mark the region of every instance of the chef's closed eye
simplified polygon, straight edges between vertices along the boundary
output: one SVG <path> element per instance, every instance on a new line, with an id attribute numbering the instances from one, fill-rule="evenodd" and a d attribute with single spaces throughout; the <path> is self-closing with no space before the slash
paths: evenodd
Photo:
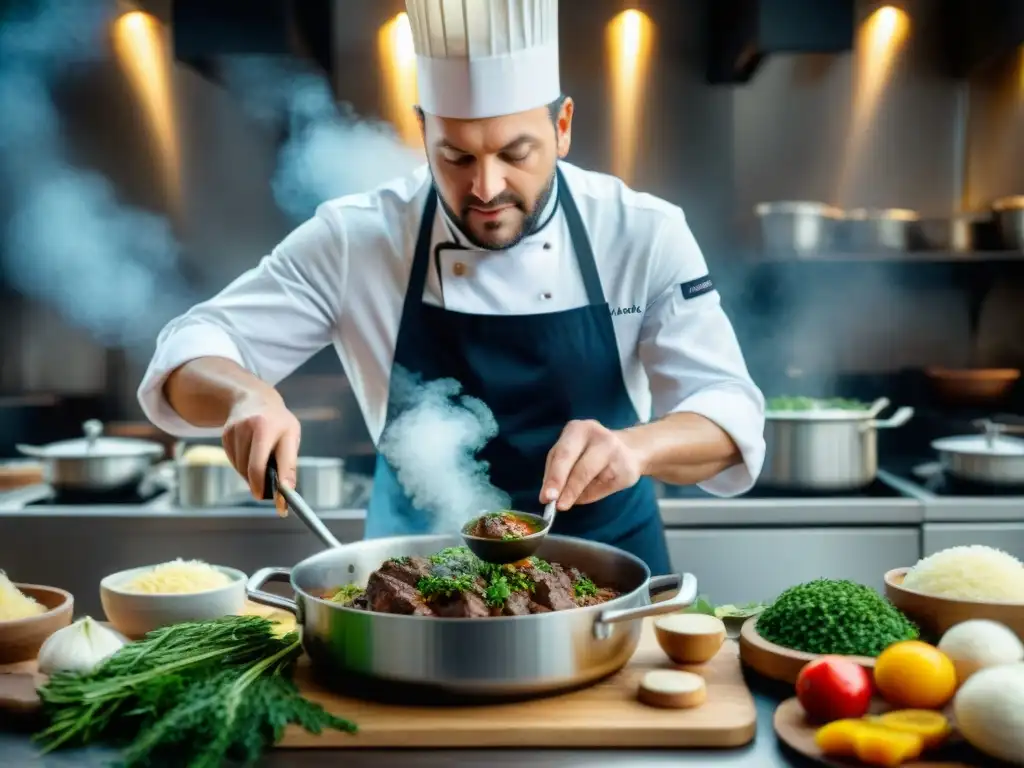
<path id="1" fill-rule="evenodd" d="M 453 165 L 464 167 L 472 164 L 475 159 L 473 155 L 461 152 L 449 147 L 443 147 L 440 152 L 445 161 Z"/>

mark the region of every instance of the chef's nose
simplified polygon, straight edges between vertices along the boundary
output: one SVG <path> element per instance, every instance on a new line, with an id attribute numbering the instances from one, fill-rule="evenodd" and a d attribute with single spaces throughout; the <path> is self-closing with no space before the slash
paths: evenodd
<path id="1" fill-rule="evenodd" d="M 504 191 L 506 185 L 504 174 L 498 162 L 491 158 L 486 158 L 476 164 L 475 174 L 473 181 L 472 194 L 484 203 L 488 203 Z"/>

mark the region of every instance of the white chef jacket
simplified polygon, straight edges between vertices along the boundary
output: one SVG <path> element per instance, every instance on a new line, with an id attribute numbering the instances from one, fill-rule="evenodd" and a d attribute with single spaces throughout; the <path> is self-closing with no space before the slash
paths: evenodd
<path id="1" fill-rule="evenodd" d="M 169 406 L 162 391 L 167 374 L 191 359 L 210 355 L 231 359 L 270 384 L 276 384 L 330 343 L 335 347 L 375 443 L 384 427 L 390 373 L 419 224 L 432 179 L 425 165 L 410 176 L 394 180 L 373 191 L 328 201 L 256 265 L 217 294 L 169 323 L 159 334 L 156 351 L 138 391 L 144 413 L 159 428 L 182 437 L 218 436 L 221 430 L 191 427 Z M 636 192 L 614 177 L 560 164 L 585 224 L 612 317 L 624 381 L 639 415 L 656 418 L 675 412 L 696 412 L 728 432 L 741 451 L 743 461 L 699 485 L 715 496 L 732 496 L 750 490 L 764 462 L 764 397 L 750 378 L 732 326 L 715 291 L 703 285 L 709 269 L 680 208 L 648 194 Z M 560 208 L 541 229 L 506 251 L 441 249 L 435 262 L 433 244 L 452 241 L 454 228 L 438 206 L 423 301 L 454 311 L 476 314 L 534 314 L 586 306 L 588 297 Z"/>

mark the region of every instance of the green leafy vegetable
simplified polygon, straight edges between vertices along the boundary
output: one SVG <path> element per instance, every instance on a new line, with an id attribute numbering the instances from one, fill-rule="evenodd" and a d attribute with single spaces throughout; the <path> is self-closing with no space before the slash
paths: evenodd
<path id="1" fill-rule="evenodd" d="M 550 563 L 535 556 L 532 556 L 528 559 L 532 566 L 539 571 L 546 573 L 552 573 L 553 569 Z"/>
<path id="2" fill-rule="evenodd" d="M 486 587 L 484 591 L 485 602 L 492 607 L 499 607 L 503 606 L 512 593 L 513 590 L 506 577 L 499 575 L 492 579 Z"/>
<path id="3" fill-rule="evenodd" d="M 757 632 L 765 639 L 780 646 L 809 653 L 852 655 L 876 657 L 888 646 L 899 641 L 915 639 L 919 636 L 918 629 L 886 599 L 868 587 L 844 580 L 817 579 L 791 588 L 782 593 L 777 600 L 760 614 L 757 621 Z"/>
<path id="4" fill-rule="evenodd" d="M 212 621 L 182 623 L 151 632 L 143 640 L 127 645 L 87 676 L 64 672 L 54 675 L 39 691 L 49 726 L 35 736 L 45 754 L 62 747 L 109 741 L 126 745 L 123 755 L 126 766 L 147 766 L 152 759 L 173 751 L 174 764 L 194 768 L 214 768 L 234 757 L 252 766 L 267 746 L 279 741 L 287 724 L 297 724 L 316 734 L 327 728 L 355 733 L 356 726 L 302 697 L 290 676 L 301 648 L 297 632 L 278 637 L 273 623 L 264 618 L 231 616 Z"/>
<path id="5" fill-rule="evenodd" d="M 428 599 L 440 597 L 450 597 L 455 594 L 472 589 L 474 585 L 474 577 L 470 574 L 463 574 L 456 576 L 438 576 L 432 575 L 420 578 L 416 587 L 423 597 Z"/>

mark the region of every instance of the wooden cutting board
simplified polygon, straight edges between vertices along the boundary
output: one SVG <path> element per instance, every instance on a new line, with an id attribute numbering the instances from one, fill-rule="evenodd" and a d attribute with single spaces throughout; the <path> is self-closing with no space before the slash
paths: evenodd
<path id="1" fill-rule="evenodd" d="M 728 640 L 716 657 L 705 665 L 680 667 L 671 663 L 657 644 L 650 619 L 644 625 L 639 647 L 631 662 L 620 672 L 593 687 L 556 697 L 518 703 L 467 707 L 417 707 L 386 705 L 341 697 L 312 682 L 312 670 L 303 664 L 296 676 L 303 693 L 335 714 L 354 721 L 360 729 L 356 735 L 330 732 L 315 736 L 291 727 L 279 747 L 368 748 L 397 747 L 420 748 L 553 747 L 731 748 L 752 742 L 756 729 L 756 712 L 752 696 L 743 680 L 736 643 Z M 676 667 L 699 673 L 706 679 L 708 699 L 701 707 L 689 710 L 661 710 L 641 704 L 636 699 L 639 680 L 648 669 Z"/>

